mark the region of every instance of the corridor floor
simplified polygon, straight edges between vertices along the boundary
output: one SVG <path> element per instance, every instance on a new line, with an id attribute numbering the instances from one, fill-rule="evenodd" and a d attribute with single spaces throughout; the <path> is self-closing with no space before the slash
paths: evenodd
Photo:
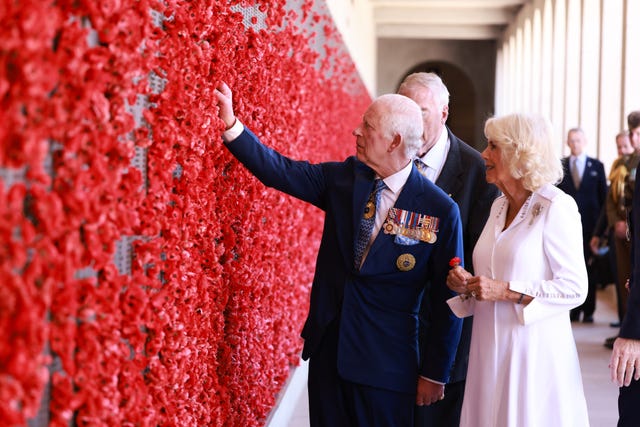
<path id="1" fill-rule="evenodd" d="M 612 284 L 606 288 L 598 291 L 596 312 L 594 316 L 594 324 L 573 323 L 573 330 L 578 349 L 581 366 L 583 381 L 587 402 L 591 427 L 615 427 L 617 420 L 617 403 L 618 387 L 610 381 L 608 367 L 610 350 L 604 347 L 603 343 L 606 338 L 617 333 L 617 329 L 612 328 L 608 325 L 618 319 L 615 313 L 615 290 Z M 301 394 L 295 409 L 287 425 L 281 427 L 309 427 L 307 395 L 306 390 Z"/>

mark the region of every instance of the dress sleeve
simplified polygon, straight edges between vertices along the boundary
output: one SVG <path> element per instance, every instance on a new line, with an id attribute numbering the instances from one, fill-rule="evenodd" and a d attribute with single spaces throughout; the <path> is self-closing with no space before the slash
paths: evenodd
<path id="1" fill-rule="evenodd" d="M 544 254 L 544 262 L 550 273 L 548 279 L 525 281 L 516 280 L 510 281 L 510 289 L 533 297 L 532 302 L 525 306 L 516 305 L 521 322 L 527 324 L 567 311 L 582 304 L 586 298 L 588 287 L 588 277 L 583 252 L 581 222 L 580 215 L 575 202 L 571 197 L 564 194 L 559 194 L 550 202 L 543 229 L 542 250 Z"/>
<path id="2" fill-rule="evenodd" d="M 476 300 L 473 298 L 469 298 L 463 299 L 463 297 L 459 295 L 448 299 L 447 302 L 451 310 L 457 317 L 462 318 L 468 317 L 473 315 L 475 311 L 475 304 Z"/>

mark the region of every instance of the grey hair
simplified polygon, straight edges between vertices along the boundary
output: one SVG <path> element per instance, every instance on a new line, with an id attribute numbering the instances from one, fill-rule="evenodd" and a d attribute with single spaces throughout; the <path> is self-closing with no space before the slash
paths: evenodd
<path id="1" fill-rule="evenodd" d="M 408 158 L 413 158 L 422 145 L 423 125 L 421 109 L 414 101 L 405 96 L 397 94 L 386 94 L 377 98 L 374 102 L 385 105 L 387 114 L 381 114 L 380 121 L 381 128 L 386 130 L 386 136 L 392 139 L 394 135 L 401 135 L 403 139 L 405 153 Z"/>
<path id="2" fill-rule="evenodd" d="M 546 184 L 556 184 L 563 178 L 563 169 L 560 159 L 554 151 L 551 122 L 543 116 L 533 114 L 525 114 L 517 113 L 491 118 L 486 121 L 484 131 L 486 138 L 501 149 L 503 165 L 507 167 L 512 177 L 516 179 L 522 179 L 523 187 L 530 191 L 534 191 Z"/>
<path id="3" fill-rule="evenodd" d="M 398 91 L 400 92 L 411 87 L 420 86 L 429 89 L 434 95 L 439 104 L 440 107 L 448 106 L 449 102 L 450 94 L 446 86 L 437 74 L 430 72 L 417 72 L 409 75 L 404 79 L 400 86 Z"/>

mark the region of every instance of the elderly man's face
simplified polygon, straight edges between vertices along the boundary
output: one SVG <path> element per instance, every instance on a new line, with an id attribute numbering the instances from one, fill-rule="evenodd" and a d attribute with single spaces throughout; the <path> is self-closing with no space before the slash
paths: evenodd
<path id="1" fill-rule="evenodd" d="M 356 154 L 358 159 L 375 170 L 379 170 L 379 166 L 384 164 L 388 161 L 389 155 L 389 149 L 392 139 L 387 136 L 385 131 L 381 125 L 381 118 L 385 111 L 384 105 L 374 103 L 368 108 L 363 117 L 361 124 L 353 131 L 353 135 L 356 136 Z"/>
<path id="2" fill-rule="evenodd" d="M 399 90 L 399 94 L 406 96 L 416 102 L 421 109 L 424 129 L 423 138 L 423 145 L 418 154 L 422 155 L 434 146 L 441 134 L 448 114 L 448 106 L 440 106 L 433 92 L 425 87 L 414 85 L 413 86 L 403 87 Z"/>

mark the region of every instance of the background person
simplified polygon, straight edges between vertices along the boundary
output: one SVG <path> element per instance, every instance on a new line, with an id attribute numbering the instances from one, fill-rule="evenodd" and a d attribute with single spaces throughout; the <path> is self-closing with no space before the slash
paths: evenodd
<path id="1" fill-rule="evenodd" d="M 618 157 L 612 164 L 608 178 L 610 182 L 605 203 L 605 209 L 606 221 L 609 232 L 608 243 L 611 249 L 610 253 L 613 258 L 614 264 L 618 318 L 618 322 L 612 324 L 613 327 L 619 327 L 626 309 L 626 293 L 625 284 L 630 275 L 630 243 L 627 238 L 627 215 L 624 198 L 624 189 L 629 173 L 629 161 L 634 150 L 630 140 L 628 131 L 621 131 L 616 136 L 616 145 Z M 592 251 L 603 245 L 600 236 L 593 236 L 591 242 Z M 605 341 L 605 346 L 611 348 L 617 335 Z"/>
<path id="2" fill-rule="evenodd" d="M 311 427 L 362 426 L 412 426 L 415 405 L 428 405 L 442 398 L 459 339 L 461 323 L 449 310 L 446 301 L 452 294 L 445 284 L 450 257 L 462 256 L 462 232 L 457 205 L 440 189 L 422 177 L 412 163 L 423 133 L 420 109 L 411 99 L 395 94 L 383 95 L 372 102 L 353 134 L 356 138 L 356 154 L 342 162 L 311 163 L 289 159 L 265 146 L 234 117 L 231 90 L 222 83 L 216 92 L 220 116 L 227 129 L 224 133 L 225 147 L 264 184 L 313 204 L 325 212 L 325 223 L 311 293 L 310 309 L 302 333 L 305 342 L 302 357 L 310 360 L 308 379 L 310 421 Z M 421 348 L 418 344 L 418 315 L 421 298 L 428 285 L 435 323 Z"/>
<path id="3" fill-rule="evenodd" d="M 584 132 L 581 128 L 573 128 L 568 131 L 566 144 L 570 147 L 571 155 L 562 159 L 562 164 L 564 175 L 558 187 L 575 199 L 579 210 L 582 225 L 583 247 L 583 254 L 588 267 L 589 284 L 587 298 L 582 305 L 572 310 L 571 315 L 571 320 L 576 321 L 580 320 L 580 314 L 584 315 L 581 320 L 586 323 L 592 323 L 596 305 L 596 284 L 598 273 L 594 270 L 598 265 L 589 263 L 592 253 L 590 246 L 590 241 L 601 211 L 604 206 L 607 192 L 607 180 L 602 162 L 586 155 L 585 150 L 587 142 Z"/>
<path id="4" fill-rule="evenodd" d="M 399 87 L 398 93 L 414 100 L 421 108 L 424 128 L 423 143 L 416 156 L 418 169 L 424 171 L 424 175 L 458 203 L 462 222 L 464 251 L 467 269 L 472 272 L 471 258 L 473 249 L 487 219 L 492 202 L 499 194 L 498 188 L 486 181 L 485 166 L 479 152 L 455 136 L 446 125 L 449 112 L 449 91 L 437 74 L 421 72 L 408 75 Z M 467 370 L 472 322 L 472 317 L 466 317 L 464 321 L 461 336 L 449 382 L 445 387 L 444 399 L 431 405 L 417 408 L 415 427 L 435 426 L 442 427 L 455 427 L 459 426 Z M 421 316 L 423 323 L 420 333 L 425 334 L 430 322 L 429 298 L 426 294 L 423 300 Z"/>
<path id="5" fill-rule="evenodd" d="M 447 284 L 461 295 L 448 301 L 457 315 L 474 315 L 469 364 L 461 420 L 461 427 L 482 427 L 585 426 L 589 424 L 577 352 L 568 312 L 583 302 L 587 292 L 587 275 L 582 249 L 582 237 L 578 211 L 575 201 L 554 185 L 562 176 L 562 167 L 553 147 L 551 124 L 541 116 L 512 114 L 489 119 L 484 126 L 488 144 L 482 155 L 487 165 L 487 180 L 497 185 L 503 194 L 494 202 L 487 222 L 473 252 L 474 276 L 461 267 L 452 268 Z"/>
<path id="6" fill-rule="evenodd" d="M 619 336 L 614 343 L 610 363 L 610 372 L 612 380 L 620 386 L 618 402 L 619 418 L 618 427 L 634 427 L 640 425 L 640 365 L 640 187 L 634 185 L 631 203 L 630 222 L 631 250 L 631 271 L 627 310 L 622 322 Z M 634 111 L 627 116 L 630 138 L 634 147 L 640 146 L 640 111 Z M 635 183 L 635 166 L 630 172 Z"/>

